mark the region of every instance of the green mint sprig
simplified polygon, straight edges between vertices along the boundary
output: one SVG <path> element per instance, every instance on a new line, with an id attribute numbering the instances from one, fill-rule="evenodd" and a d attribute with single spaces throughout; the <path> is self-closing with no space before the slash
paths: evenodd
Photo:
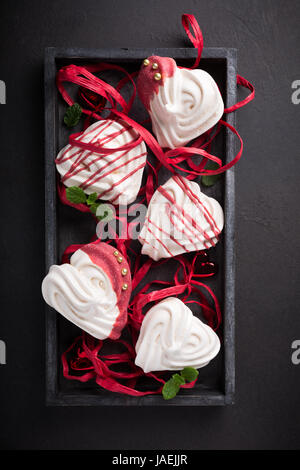
<path id="1" fill-rule="evenodd" d="M 69 201 L 74 204 L 78 204 L 83 203 L 87 204 L 90 208 L 90 211 L 97 217 L 99 221 L 108 222 L 114 218 L 114 213 L 112 208 L 110 205 L 97 202 L 97 197 L 98 197 L 97 193 L 93 193 L 87 196 L 84 192 L 82 188 L 75 186 L 66 188 L 66 196 Z"/>
<path id="2" fill-rule="evenodd" d="M 64 118 L 64 122 L 68 128 L 71 128 L 77 125 L 80 119 L 82 113 L 82 109 L 80 105 L 77 103 L 75 103 L 71 106 L 69 106 L 65 113 Z"/>
<path id="3" fill-rule="evenodd" d="M 213 186 L 220 178 L 221 176 L 221 174 L 211 175 L 207 174 L 209 175 L 202 175 L 201 180 L 202 184 L 207 187 Z M 205 169 L 208 170 L 216 170 L 220 167 L 219 166 L 216 162 L 211 161 L 206 165 Z"/>
<path id="4" fill-rule="evenodd" d="M 179 373 L 173 374 L 171 378 L 164 384 L 162 391 L 163 399 L 167 400 L 171 399 L 175 397 L 179 391 L 181 386 L 188 382 L 192 382 L 197 379 L 199 374 L 198 370 L 192 367 L 186 367 Z"/>

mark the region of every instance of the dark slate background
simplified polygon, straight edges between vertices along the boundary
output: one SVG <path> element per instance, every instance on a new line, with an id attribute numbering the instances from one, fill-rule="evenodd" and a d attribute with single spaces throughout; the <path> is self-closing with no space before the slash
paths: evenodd
<path id="1" fill-rule="evenodd" d="M 299 0 L 244 0 L 176 1 L 126 0 L 12 1 L 4 0 L 0 7 L 0 78 L 7 84 L 7 104 L 0 107 L 1 169 L 1 288 L 0 338 L 7 343 L 7 365 L 0 367 L 0 447 L 7 449 L 133 449 L 300 448 L 300 367 L 291 364 L 291 342 L 300 338 L 300 321 L 297 252 L 299 248 L 298 182 L 299 178 L 299 125 L 300 107 L 291 103 L 291 83 L 300 77 L 300 4 Z M 114 47 L 178 47 L 188 45 L 180 21 L 182 12 L 194 13 L 203 29 L 206 46 L 233 47 L 238 49 L 238 71 L 256 85 L 256 101 L 238 112 L 238 128 L 245 141 L 244 156 L 236 168 L 237 190 L 237 221 L 236 234 L 237 272 L 236 296 L 237 336 L 237 386 L 236 405 L 225 408 L 68 408 L 45 408 L 44 400 L 44 307 L 40 292 L 40 285 L 44 270 L 43 91 L 43 55 L 45 46 Z"/>

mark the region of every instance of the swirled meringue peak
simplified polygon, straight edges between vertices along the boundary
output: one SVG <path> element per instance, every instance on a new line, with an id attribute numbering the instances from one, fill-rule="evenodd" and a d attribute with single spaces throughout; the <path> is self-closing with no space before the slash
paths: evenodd
<path id="1" fill-rule="evenodd" d="M 142 254 L 146 254 L 156 261 L 162 258 L 173 257 L 186 252 L 191 252 L 211 248 L 217 243 L 224 224 L 224 216 L 222 208 L 216 199 L 209 197 L 202 193 L 198 183 L 192 182 L 181 176 L 175 174 L 163 185 L 156 190 L 150 201 L 144 224 L 139 236 L 139 241 L 143 245 Z"/>
<path id="2" fill-rule="evenodd" d="M 127 321 L 127 309 L 131 291 L 131 276 L 129 267 L 123 256 L 113 246 L 103 243 L 85 245 L 74 253 L 70 259 L 70 264 L 55 265 L 51 266 L 49 272 L 44 279 L 42 285 L 42 293 L 46 303 L 73 323 L 96 338 L 101 339 L 109 338 L 118 339 Z"/>
<path id="3" fill-rule="evenodd" d="M 62 183 L 66 186 L 80 186 L 88 194 L 96 192 L 100 199 L 107 200 L 114 204 L 125 203 L 129 204 L 136 199 L 140 187 L 147 154 L 144 140 L 127 150 L 117 151 L 117 149 L 133 142 L 138 138 L 136 131 L 121 121 L 106 119 L 97 122 L 88 127 L 83 133 L 75 139 L 85 143 L 100 145 L 99 152 L 91 151 L 69 144 L 60 151 L 55 161 L 57 170 L 60 174 Z M 101 147 L 105 149 L 105 153 L 101 153 Z"/>
<path id="4" fill-rule="evenodd" d="M 166 57 L 152 56 L 145 60 L 140 70 L 137 83 L 139 96 L 149 113 L 152 121 L 152 129 L 161 147 L 171 149 L 185 145 L 193 139 L 201 135 L 214 126 L 220 119 L 224 111 L 224 103 L 216 82 L 206 71 L 199 69 L 194 70 L 177 67 L 176 63 L 172 58 Z"/>
<path id="5" fill-rule="evenodd" d="M 169 297 L 159 302 L 147 312 L 143 320 L 138 340 L 136 344 L 136 356 L 135 363 L 147 373 L 152 371 L 173 370 L 180 370 L 187 366 L 197 368 L 201 368 L 207 365 L 218 353 L 220 349 L 220 342 L 218 337 L 212 329 L 193 314 L 191 311 L 180 299 L 173 297 Z"/>

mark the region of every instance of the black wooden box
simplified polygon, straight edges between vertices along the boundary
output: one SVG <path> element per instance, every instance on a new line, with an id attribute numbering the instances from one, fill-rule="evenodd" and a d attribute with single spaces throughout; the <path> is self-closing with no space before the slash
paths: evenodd
<path id="1" fill-rule="evenodd" d="M 235 202 L 234 172 L 231 168 L 213 187 L 202 190 L 220 201 L 225 213 L 225 225 L 222 238 L 215 248 L 210 250 L 212 260 L 219 264 L 219 273 L 206 281 L 213 289 L 220 301 L 223 315 L 223 322 L 221 328 L 222 345 L 221 352 L 212 363 L 200 370 L 199 379 L 195 388 L 183 391 L 172 400 L 166 401 L 159 395 L 148 396 L 137 398 L 117 394 L 101 389 L 93 383 L 84 384 L 63 379 L 60 356 L 78 334 L 79 330 L 50 307 L 46 306 L 46 401 L 48 405 L 76 406 L 80 405 L 99 406 L 131 405 L 174 406 L 209 406 L 232 404 L 234 399 L 235 381 L 235 334 L 234 289 L 235 285 L 234 262 L 234 224 Z M 174 58 L 179 65 L 190 66 L 196 57 L 196 51 L 191 48 L 161 49 L 73 49 L 47 48 L 45 52 L 45 225 L 46 238 L 45 249 L 46 273 L 52 264 L 60 264 L 61 254 L 70 243 L 88 243 L 93 234 L 90 216 L 79 212 L 72 208 L 63 206 L 58 200 L 56 190 L 56 171 L 54 161 L 59 149 L 66 145 L 69 132 L 63 125 L 63 115 L 66 107 L 57 90 L 55 80 L 57 69 L 70 63 L 85 64 L 104 61 L 119 64 L 131 71 L 138 70 L 143 59 L 151 55 L 168 56 Z M 217 82 L 225 102 L 225 108 L 236 103 L 236 49 L 207 48 L 203 50 L 200 67 L 208 71 Z M 225 130 L 223 134 L 218 136 L 215 151 L 227 162 L 233 159 L 235 152 L 235 142 L 233 134 Z M 235 114 L 230 114 L 226 117 L 228 124 L 235 125 Z"/>

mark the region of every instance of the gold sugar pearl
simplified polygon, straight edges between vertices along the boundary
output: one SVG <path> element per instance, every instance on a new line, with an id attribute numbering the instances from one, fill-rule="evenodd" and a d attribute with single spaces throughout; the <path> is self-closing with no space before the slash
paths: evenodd
<path id="1" fill-rule="evenodd" d="M 154 62 L 152 66 L 153 71 L 154 70 L 157 70 L 158 68 L 158 64 Z"/>
<path id="2" fill-rule="evenodd" d="M 114 256 L 119 256 L 119 252 L 118 251 L 114 251 L 113 255 L 114 253 Z"/>
<path id="3" fill-rule="evenodd" d="M 148 66 L 150 63 L 149 59 L 144 59 L 143 64 L 144 66 Z"/>
<path id="4" fill-rule="evenodd" d="M 125 282 L 122 286 L 122 290 L 125 291 L 128 289 L 128 284 L 126 283 Z"/>
<path id="5" fill-rule="evenodd" d="M 161 80 L 162 77 L 160 73 L 159 72 L 154 74 L 154 79 L 158 81 Z"/>
<path id="6" fill-rule="evenodd" d="M 125 276 L 126 275 L 128 271 L 127 268 L 123 268 L 121 272 L 122 276 Z"/>
<path id="7" fill-rule="evenodd" d="M 120 255 L 117 259 L 118 262 L 121 263 L 122 263 L 123 259 L 122 255 L 121 257 Z"/>

